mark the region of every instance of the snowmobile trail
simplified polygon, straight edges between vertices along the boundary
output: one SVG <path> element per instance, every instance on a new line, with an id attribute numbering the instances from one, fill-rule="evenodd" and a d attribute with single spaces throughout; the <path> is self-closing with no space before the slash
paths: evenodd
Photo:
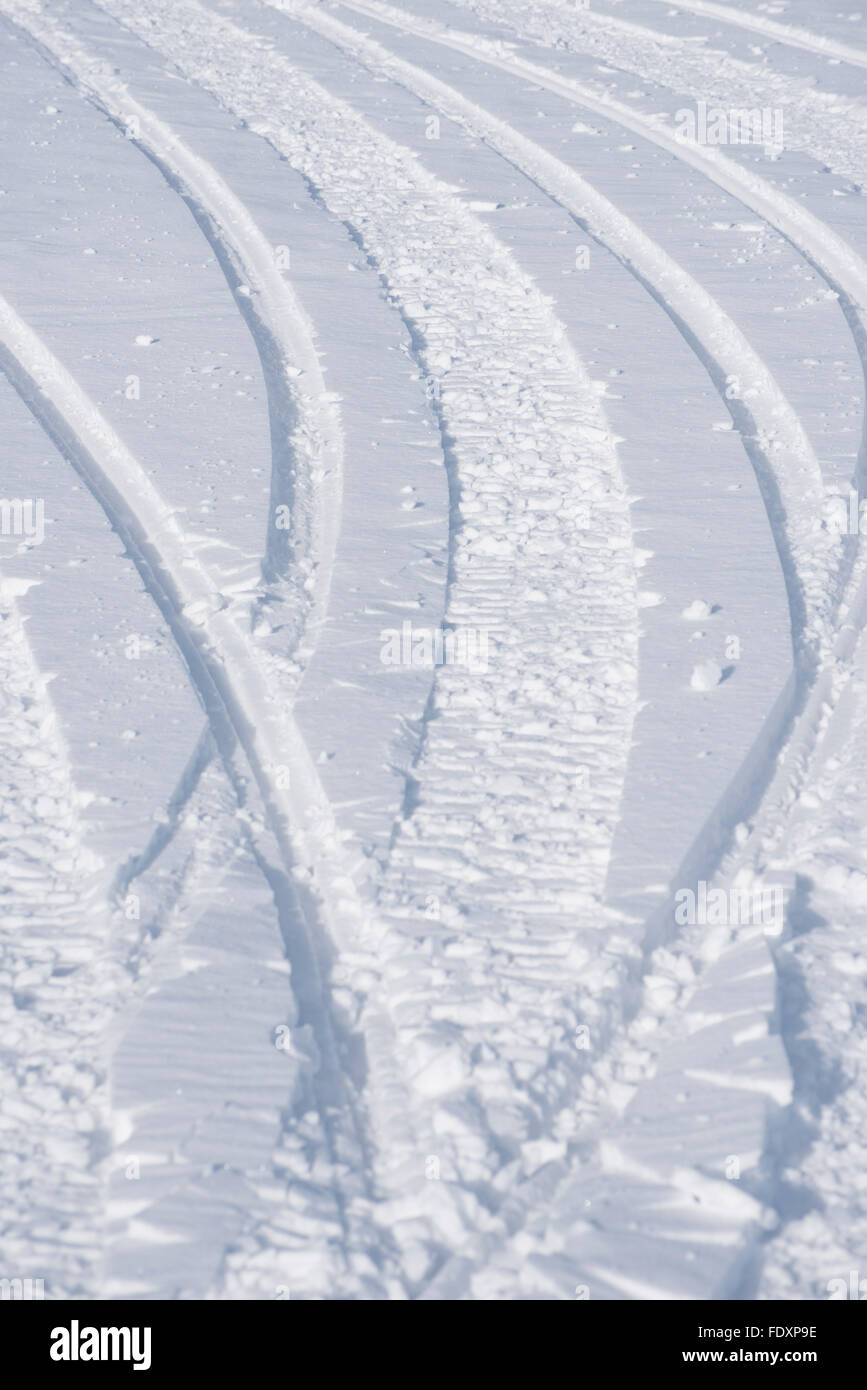
<path id="1" fill-rule="evenodd" d="M 433 91 L 435 107 L 451 116 L 458 110 L 473 134 L 482 134 L 502 152 L 504 144 L 503 137 L 491 139 L 489 116 L 463 101 L 458 94 L 407 64 L 400 64 L 376 45 L 342 26 L 334 25 L 317 14 L 309 22 L 354 52 L 359 53 L 376 72 L 381 71 L 421 92 L 429 99 Z M 728 1241 L 732 1241 L 739 1222 L 743 1222 L 745 1213 L 751 1219 L 755 1218 L 758 1207 L 745 1198 L 741 1204 L 723 1203 L 726 1213 L 722 1223 Z M 759 1019 L 766 1019 L 773 1011 L 773 978 L 768 968 L 764 973 L 759 999 L 753 1006 Z M 528 1182 L 524 1191 L 509 1197 L 498 1214 L 499 1221 L 513 1222 L 521 1204 L 538 1185 L 534 1182 Z M 751 1112 L 749 1121 L 745 1120 L 742 1130 L 745 1136 L 753 1123 L 752 1140 L 753 1146 L 760 1146 L 765 1126 L 764 1110 L 761 1101 L 757 1107 L 746 1107 Z M 436 1277 L 433 1287 L 439 1292 L 432 1294 L 428 1288 L 423 1297 L 439 1296 L 452 1297 L 456 1288 L 453 1275 L 443 1273 Z M 780 1075 L 782 1058 L 778 1046 L 771 1042 L 766 1059 L 767 1071 Z M 568 179 L 570 172 L 553 160 L 549 162 L 556 172 L 558 198 L 562 200 L 562 183 L 564 174 Z M 477 1247 L 474 1258 L 467 1258 L 464 1272 L 476 1272 L 485 1263 Z M 695 1201 L 695 1183 L 680 1183 L 685 1192 L 684 1203 L 688 1210 L 689 1204 Z M 775 1096 L 786 1093 L 785 1081 L 767 1084 Z M 543 183 L 535 167 L 535 178 L 550 192 L 552 186 L 551 173 Z M 513 1296 L 514 1284 L 507 1290 L 499 1287 L 497 1295 Z M 300 16 L 306 23 L 313 12 L 308 10 Z M 755 1050 L 749 1063 L 753 1068 L 758 1060 Z M 544 153 L 527 143 L 528 148 L 544 158 Z M 474 1287 L 478 1293 L 482 1285 L 477 1281 Z M 551 1182 L 549 1172 L 544 1183 Z M 462 1145 L 466 1154 L 467 1139 Z M 705 1185 L 712 1190 L 713 1184 L 709 1182 Z M 673 277 L 669 274 L 665 280 L 670 281 Z M 526 153 L 523 166 L 527 167 Z M 707 1270 L 701 1270 L 707 1279 Z M 584 1135 L 585 1143 L 590 1136 Z"/>

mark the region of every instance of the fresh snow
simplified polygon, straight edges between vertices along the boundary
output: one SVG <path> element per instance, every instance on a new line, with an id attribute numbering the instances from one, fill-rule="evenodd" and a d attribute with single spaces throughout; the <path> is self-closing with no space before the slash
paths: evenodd
<path id="1" fill-rule="evenodd" d="M 5 424 L 0 512 L 0 1190 L 0 1279 L 43 1279 L 46 1297 L 99 1299 L 827 1299 L 863 1297 L 867 1282 L 867 807 L 864 803 L 867 557 L 862 541 L 867 353 L 867 219 L 864 215 L 867 19 L 805 4 L 698 0 L 403 0 L 0 0 L 0 193 L 8 234 L 0 304 L 0 396 Z"/>

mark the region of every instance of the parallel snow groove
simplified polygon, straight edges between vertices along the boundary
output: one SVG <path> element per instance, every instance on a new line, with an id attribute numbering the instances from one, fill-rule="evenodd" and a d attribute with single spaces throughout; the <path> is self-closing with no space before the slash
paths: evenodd
<path id="1" fill-rule="evenodd" d="M 257 648 L 250 634 L 245 595 L 223 596 L 201 557 L 209 543 L 186 535 L 136 459 L 63 366 L 7 302 L 0 297 L 0 342 L 3 346 L 3 368 L 13 385 L 88 485 L 129 550 L 147 588 L 167 620 L 222 750 L 237 737 L 257 782 L 290 876 L 301 879 L 299 894 L 306 945 L 297 946 L 318 992 L 319 1010 L 314 1026 L 323 1077 L 332 1088 L 331 1133 L 336 1189 L 345 1214 L 344 1240 L 366 1244 L 368 1238 L 355 1230 L 352 1196 L 368 1196 L 367 1169 L 358 1118 L 341 1075 L 328 995 L 318 969 L 331 945 L 342 952 L 334 976 L 351 998 L 358 996 L 376 959 L 378 931 L 357 881 L 360 865 L 344 845 L 311 760 L 283 695 L 282 665 Z"/>
<path id="2" fill-rule="evenodd" d="M 273 474 L 271 503 L 266 540 L 266 581 L 286 571 L 287 557 L 277 551 L 281 538 L 291 546 L 295 583 L 280 591 L 282 602 L 295 606 L 292 651 L 296 650 L 306 628 L 314 630 L 324 621 L 340 519 L 343 458 L 343 441 L 340 414 L 326 386 L 312 328 L 291 287 L 278 268 L 276 254 L 246 208 L 212 166 L 189 148 L 167 124 L 133 97 L 125 85 L 56 21 L 40 11 L 35 14 L 26 0 L 3 0 L 3 7 L 48 60 L 87 95 L 153 161 L 172 188 L 183 197 L 214 248 L 241 311 L 250 327 L 262 364 L 272 423 Z M 276 528 L 275 506 L 290 502 L 291 528 Z"/>
<path id="3" fill-rule="evenodd" d="M 751 31 L 784 44 L 861 67 L 867 69 L 867 51 L 823 35 L 819 35 L 795 25 L 784 24 L 765 16 L 718 3 L 713 0 L 677 0 L 677 8 L 703 16 L 721 20 L 734 26 Z M 665 4 L 670 9 L 670 0 L 655 0 L 656 3 Z"/>
<path id="4" fill-rule="evenodd" d="M 87 848 L 80 827 L 81 802 L 72 783 L 66 751 L 44 677 L 34 661 L 15 600 L 28 585 L 0 579 L 0 855 L 3 867 L 0 891 L 0 1097 L 2 1161 L 0 1165 L 0 1264 L 4 1277 L 43 1279 L 45 1298 L 94 1297 L 101 1239 L 102 1180 L 99 1160 L 108 1126 L 106 1060 L 102 1043 L 118 977 L 109 957 L 109 916 L 104 898 L 103 867 Z"/>
<path id="5" fill-rule="evenodd" d="M 378 964 L 397 1022 L 398 1055 L 406 1060 L 434 1147 L 409 1149 L 393 1140 L 392 1097 L 379 1131 L 396 1198 L 387 1215 L 395 1232 L 405 1217 L 405 1261 L 410 1277 L 424 1275 L 428 1260 L 412 1218 L 435 1206 L 441 1241 L 486 1217 L 466 1187 L 454 1190 L 458 1210 L 436 1196 L 451 1183 L 424 1182 L 424 1156 L 442 1154 L 445 1180 L 502 1179 L 500 1098 L 513 1071 L 522 1090 L 504 1103 L 521 1110 L 528 1137 L 537 1130 L 576 1059 L 567 1038 L 575 1020 L 575 990 L 593 991 L 592 969 L 580 977 L 588 953 L 573 951 L 574 918 L 594 927 L 621 791 L 635 700 L 637 625 L 628 505 L 599 403 L 550 308 L 491 234 L 405 150 L 386 139 L 260 40 L 193 3 L 167 11 L 114 0 L 101 5 L 268 139 L 309 179 L 323 203 L 350 225 L 410 325 L 425 372 L 439 380 L 439 404 L 453 481 L 457 519 L 447 622 L 461 629 L 501 629 L 485 672 L 441 666 L 418 774 L 420 803 L 398 838 L 382 899 L 391 905 L 391 936 Z M 490 1022 L 496 1012 L 497 1074 L 483 1089 L 490 1112 L 467 1120 L 466 1144 L 445 1134 L 442 1106 L 429 1104 L 445 1087 L 473 1115 L 482 1078 L 469 1037 L 473 1019 Z M 498 1001 L 476 967 L 483 958 L 493 963 Z M 448 941 L 459 924 L 467 952 L 463 961 Z M 589 626 L 576 636 L 570 618 L 580 609 Z M 425 899 L 436 899 L 439 918 L 425 917 Z M 470 1022 L 461 1044 L 452 1043 L 465 1015 Z M 438 962 L 429 952 L 436 941 L 448 955 Z M 560 1067 L 546 1067 L 552 1039 Z M 528 915 L 544 924 L 529 940 Z M 433 990 L 441 1011 L 427 1007 Z"/>
<path id="6" fill-rule="evenodd" d="M 813 522 L 822 510 L 823 492 L 821 468 L 800 421 L 767 366 L 720 304 L 683 268 L 613 204 L 563 162 L 448 85 L 386 50 L 381 44 L 298 0 L 265 0 L 269 5 L 298 19 L 373 68 L 393 78 L 495 149 L 567 210 L 635 276 L 673 321 L 704 366 L 739 432 L 760 484 L 787 584 L 796 649 L 800 656 L 817 614 L 824 616 L 833 591 L 833 571 L 839 562 L 839 547 L 817 533 Z M 731 400 L 726 385 L 733 376 L 744 382 L 743 400 Z M 347 7 L 380 13 L 385 7 L 348 2 Z M 409 29 L 390 9 L 387 22 Z"/>

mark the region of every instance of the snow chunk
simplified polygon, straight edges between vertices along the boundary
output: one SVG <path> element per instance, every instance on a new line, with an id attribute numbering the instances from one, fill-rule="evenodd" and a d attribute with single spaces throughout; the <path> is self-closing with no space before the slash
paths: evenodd
<path id="1" fill-rule="evenodd" d="M 711 660 L 696 666 L 692 673 L 690 684 L 692 689 L 700 691 L 708 691 L 718 686 L 722 679 L 722 670 L 718 663 Z"/>
<path id="2" fill-rule="evenodd" d="M 692 621 L 700 621 L 706 619 L 711 616 L 712 609 L 710 604 L 703 600 L 697 599 L 682 611 L 682 618 Z"/>

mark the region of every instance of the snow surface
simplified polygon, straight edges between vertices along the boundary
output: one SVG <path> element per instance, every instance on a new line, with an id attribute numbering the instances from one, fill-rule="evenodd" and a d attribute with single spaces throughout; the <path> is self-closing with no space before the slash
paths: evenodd
<path id="1" fill-rule="evenodd" d="M 97 0 L 0 0 L 0 203 L 7 231 L 0 307 L 3 431 L 0 523 L 0 1279 L 42 1279 L 49 1299 L 827 1299 L 867 1296 L 867 587 L 861 496 L 867 476 L 867 14 L 801 0 L 590 0 Z M 733 138 L 754 111 L 762 139 Z"/>

